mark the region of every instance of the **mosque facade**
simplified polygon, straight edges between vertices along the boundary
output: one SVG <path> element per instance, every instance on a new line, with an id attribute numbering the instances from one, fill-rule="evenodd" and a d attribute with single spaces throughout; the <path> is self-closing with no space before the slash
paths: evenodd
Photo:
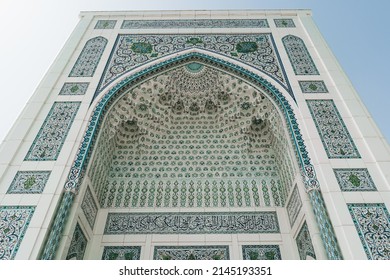
<path id="1" fill-rule="evenodd" d="M 316 26 L 309 10 L 234 10 L 230 11 L 161 11 L 81 12 L 79 23 L 0 147 L 0 259 L 181 260 L 185 259 L 222 260 L 390 259 L 390 150 L 387 142 L 377 127 Z"/>

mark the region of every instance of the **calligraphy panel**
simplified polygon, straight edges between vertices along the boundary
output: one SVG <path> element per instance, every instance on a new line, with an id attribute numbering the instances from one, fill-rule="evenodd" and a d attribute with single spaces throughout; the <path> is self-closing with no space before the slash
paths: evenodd
<path id="1" fill-rule="evenodd" d="M 109 213 L 107 219 L 104 233 L 107 234 L 214 234 L 253 233 L 280 233 L 276 212 L 266 211 L 268 212 L 246 212 L 212 213 L 142 213 Z"/>

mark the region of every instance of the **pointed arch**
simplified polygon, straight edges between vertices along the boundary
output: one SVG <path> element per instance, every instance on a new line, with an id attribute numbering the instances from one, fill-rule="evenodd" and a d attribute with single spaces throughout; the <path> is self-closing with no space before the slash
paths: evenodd
<path id="1" fill-rule="evenodd" d="M 65 223 L 75 196 L 77 193 L 86 170 L 103 119 L 108 108 L 123 94 L 129 89 L 153 76 L 166 70 L 190 62 L 199 62 L 220 69 L 241 79 L 263 92 L 269 97 L 278 109 L 284 120 L 293 145 L 303 178 L 316 218 L 324 245 L 329 259 L 342 259 L 341 254 L 334 231 L 329 218 L 316 176 L 314 168 L 309 157 L 292 108 L 289 102 L 286 98 L 278 89 L 265 79 L 256 74 L 233 63 L 197 52 L 191 52 L 185 54 L 176 56 L 166 60 L 137 72 L 127 77 L 118 83 L 107 92 L 99 101 L 94 108 L 88 126 L 65 185 L 65 191 L 56 214 L 48 236 L 47 241 L 43 249 L 41 259 L 52 259 L 54 258 Z"/>

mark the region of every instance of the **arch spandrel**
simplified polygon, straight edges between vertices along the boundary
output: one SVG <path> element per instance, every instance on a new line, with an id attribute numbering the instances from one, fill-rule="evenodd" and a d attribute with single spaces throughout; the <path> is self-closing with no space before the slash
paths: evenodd
<path id="1" fill-rule="evenodd" d="M 101 98 L 94 110 L 82 144 L 72 168 L 65 186 L 66 193 L 65 197 L 66 201 L 60 207 L 43 253 L 42 258 L 53 258 L 57 247 L 59 238 L 57 234 L 63 231 L 66 216 L 68 215 L 70 206 L 72 203 L 72 195 L 80 185 L 82 177 L 85 173 L 86 168 L 91 156 L 92 150 L 97 138 L 98 133 L 106 113 L 111 106 L 130 89 L 155 76 L 159 73 L 164 73 L 166 70 L 176 68 L 186 64 L 195 62 L 209 66 L 211 68 L 217 68 L 221 71 L 243 80 L 254 88 L 267 96 L 272 103 L 276 105 L 274 112 L 280 112 L 279 118 L 283 121 L 290 137 L 297 159 L 299 165 L 305 181 L 306 188 L 309 192 L 309 196 L 311 200 L 324 244 L 329 258 L 334 259 L 341 258 L 336 239 L 331 226 L 319 188 L 315 173 L 308 156 L 292 109 L 289 102 L 277 88 L 263 78 L 246 69 L 240 67 L 232 63 L 203 54 L 199 53 L 189 53 L 160 62 L 156 65 L 133 74 L 120 82 Z"/>
<path id="2" fill-rule="evenodd" d="M 94 98 L 98 96 L 105 88 L 134 69 L 139 67 L 149 62 L 167 58 L 172 55 L 177 55 L 186 51 L 204 51 L 216 54 L 226 60 L 232 60 L 236 63 L 242 63 L 251 67 L 266 75 L 268 79 L 274 81 L 283 87 L 294 100 L 295 99 L 272 35 L 271 33 L 259 33 L 255 34 L 209 34 L 183 35 L 123 34 L 119 34 L 112 50 L 96 92 Z"/>

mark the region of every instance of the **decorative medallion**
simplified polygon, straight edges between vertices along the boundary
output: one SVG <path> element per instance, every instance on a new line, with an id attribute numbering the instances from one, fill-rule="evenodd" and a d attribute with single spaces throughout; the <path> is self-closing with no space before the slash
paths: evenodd
<path id="1" fill-rule="evenodd" d="M 13 180 L 7 192 L 7 193 L 11 194 L 18 193 L 28 193 L 32 194 L 37 193 L 42 193 L 51 172 L 49 171 L 18 171 Z"/>
<path id="2" fill-rule="evenodd" d="M 60 95 L 84 95 L 86 92 L 89 85 L 89 83 L 82 83 L 77 82 L 73 83 L 64 83 L 64 84 L 59 94 Z"/>
<path id="3" fill-rule="evenodd" d="M 377 191 L 376 187 L 367 169 L 362 168 L 360 169 L 334 169 L 334 172 L 339 184 L 341 191 Z"/>
<path id="4" fill-rule="evenodd" d="M 275 26 L 279 28 L 292 28 L 296 27 L 294 23 L 293 19 L 274 19 Z"/>
<path id="5" fill-rule="evenodd" d="M 299 84 L 302 91 L 302 93 L 328 93 L 328 90 L 324 82 L 325 81 L 299 81 Z"/>
<path id="6" fill-rule="evenodd" d="M 114 29 L 115 26 L 117 21 L 115 20 L 98 20 L 96 24 L 94 29 Z"/>

